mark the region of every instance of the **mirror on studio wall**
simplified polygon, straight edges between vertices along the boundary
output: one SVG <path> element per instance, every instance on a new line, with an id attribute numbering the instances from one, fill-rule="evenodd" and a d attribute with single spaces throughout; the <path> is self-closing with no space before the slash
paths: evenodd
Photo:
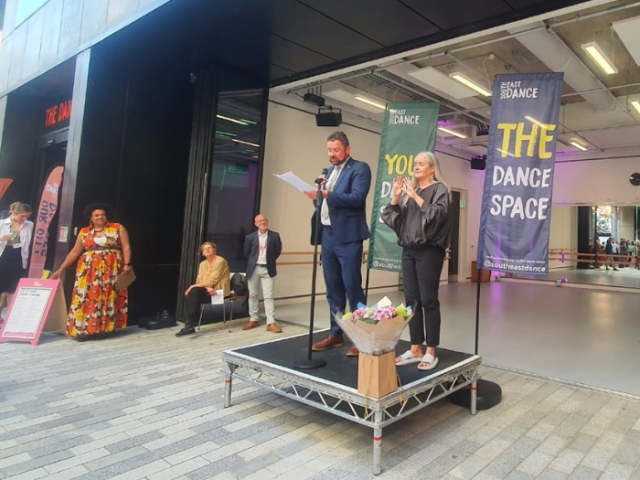
<path id="1" fill-rule="evenodd" d="M 640 206 L 625 205 L 575 206 L 554 205 L 552 209 L 549 248 L 549 274 L 545 276 L 513 276 L 513 278 L 524 278 L 531 280 L 598 285 L 610 287 L 631 288 L 640 288 Z"/>

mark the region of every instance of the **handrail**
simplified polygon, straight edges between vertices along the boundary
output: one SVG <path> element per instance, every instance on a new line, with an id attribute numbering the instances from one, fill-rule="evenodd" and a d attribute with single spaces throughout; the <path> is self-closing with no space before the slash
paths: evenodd
<path id="1" fill-rule="evenodd" d="M 552 257 L 551 251 L 549 257 L 549 261 L 558 261 L 565 264 L 565 260 L 574 263 L 586 263 L 590 264 L 595 263 L 599 265 L 602 264 L 606 265 L 611 264 L 638 265 L 638 257 L 636 254 L 634 262 L 634 256 L 627 254 L 606 254 L 602 252 L 590 253 L 568 252 L 562 250 L 556 251 L 552 254 L 560 254 L 560 258 Z"/>

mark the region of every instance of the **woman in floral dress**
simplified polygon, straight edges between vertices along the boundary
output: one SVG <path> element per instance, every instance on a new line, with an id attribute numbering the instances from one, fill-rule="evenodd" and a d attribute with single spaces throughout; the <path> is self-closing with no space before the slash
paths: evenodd
<path id="1" fill-rule="evenodd" d="M 124 290 L 118 291 L 116 284 L 118 276 L 123 273 L 130 274 L 131 249 L 126 229 L 121 224 L 109 222 L 107 218 L 108 206 L 95 204 L 88 207 L 85 211 L 90 218 L 90 225 L 80 231 L 75 245 L 59 269 L 53 274 L 52 278 L 59 278 L 62 272 L 78 259 L 67 330 L 68 335 L 82 341 L 93 335 L 112 331 L 118 328 L 125 328 L 127 324 L 128 306 L 128 292 Z"/>

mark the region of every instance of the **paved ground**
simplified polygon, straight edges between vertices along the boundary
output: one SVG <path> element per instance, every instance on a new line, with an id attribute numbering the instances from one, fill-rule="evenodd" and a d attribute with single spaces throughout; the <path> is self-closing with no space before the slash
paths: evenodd
<path id="1" fill-rule="evenodd" d="M 371 479 L 371 430 L 300 404 L 237 382 L 234 387 L 234 407 L 223 409 L 220 352 L 225 349 L 274 338 L 262 328 L 241 332 L 242 319 L 226 325 L 206 326 L 198 336 L 177 339 L 173 334 L 177 329 L 149 332 L 135 327 L 105 340 L 80 343 L 49 334 L 37 348 L 21 344 L 0 344 L 0 478 L 25 479 L 228 479 Z M 485 368 L 482 375 L 501 384 L 505 398 L 499 406 L 474 416 L 444 400 L 384 430 L 382 479 L 597 479 L 640 479 L 640 401 L 605 394 Z M 301 327 L 284 324 L 285 336 L 304 332 Z"/>

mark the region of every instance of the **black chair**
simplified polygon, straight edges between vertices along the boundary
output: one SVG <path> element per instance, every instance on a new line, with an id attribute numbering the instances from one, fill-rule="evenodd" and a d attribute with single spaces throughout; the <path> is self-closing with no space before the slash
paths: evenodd
<path id="1" fill-rule="evenodd" d="M 239 300 L 246 300 L 248 293 L 246 282 L 246 273 L 235 272 L 237 273 L 230 273 L 230 277 L 231 289 L 229 295 L 225 296 L 222 303 L 223 309 L 223 321 L 226 325 L 226 314 L 227 302 L 230 302 L 231 309 L 229 321 L 233 320 L 233 302 Z M 203 303 L 201 306 L 200 315 L 198 325 L 198 329 L 200 331 L 203 314 L 206 307 L 215 305 L 211 303 Z"/>

